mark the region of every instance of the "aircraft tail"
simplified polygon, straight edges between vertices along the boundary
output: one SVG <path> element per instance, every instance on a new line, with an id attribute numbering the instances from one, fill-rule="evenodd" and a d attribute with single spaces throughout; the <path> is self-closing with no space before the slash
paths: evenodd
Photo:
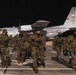
<path id="1" fill-rule="evenodd" d="M 64 22 L 63 26 L 68 27 L 76 27 L 76 7 L 72 7 L 68 16 L 65 22 Z"/>

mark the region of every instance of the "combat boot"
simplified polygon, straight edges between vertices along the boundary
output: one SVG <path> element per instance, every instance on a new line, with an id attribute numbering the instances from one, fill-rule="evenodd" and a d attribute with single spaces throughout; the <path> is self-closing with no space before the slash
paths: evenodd
<path id="1" fill-rule="evenodd" d="M 38 73 L 38 69 L 34 67 L 33 66 L 33 70 L 36 72 L 34 73 Z"/>
<path id="2" fill-rule="evenodd" d="M 38 73 L 38 69 L 33 70 L 36 72 L 34 73 Z"/>

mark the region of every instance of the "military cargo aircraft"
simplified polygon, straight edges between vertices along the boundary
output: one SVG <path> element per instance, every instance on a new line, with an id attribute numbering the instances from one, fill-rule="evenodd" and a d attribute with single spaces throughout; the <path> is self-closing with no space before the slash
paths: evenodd
<path id="1" fill-rule="evenodd" d="M 0 35 L 2 33 L 3 29 L 7 29 L 8 33 L 7 32 L 8 36 L 12 35 L 13 37 L 17 34 L 19 34 L 19 31 L 24 31 L 28 33 L 28 34 L 38 29 L 39 30 L 43 30 L 43 28 L 44 28 L 51 22 L 49 21 L 43 20 L 39 20 L 37 21 L 31 25 L 19 25 L 19 27 L 14 27 L 16 26 L 10 27 L 8 27 L 0 28 Z"/>
<path id="2" fill-rule="evenodd" d="M 75 28 L 76 26 L 76 7 L 72 7 L 69 14 L 66 19 L 63 25 L 55 26 L 51 27 L 47 27 L 43 29 L 47 32 L 46 36 L 50 38 L 52 38 L 56 35 L 58 35 L 58 31 L 59 32 L 63 33 L 69 30 L 71 29 L 69 28 Z"/>
<path id="3" fill-rule="evenodd" d="M 21 25 L 18 27 L 8 27 L 0 28 L 0 34 L 1 34 L 3 29 L 7 29 L 8 33 L 8 35 L 16 36 L 14 35 L 19 34 L 19 30 L 26 31 L 30 31 L 38 29 L 41 29 L 45 31 L 46 32 L 46 36 L 49 38 L 53 38 L 54 36 L 58 34 L 58 32 L 62 32 L 62 33 L 67 31 L 71 28 L 72 28 L 76 27 L 76 7 L 72 7 L 68 16 L 67 19 L 66 19 L 64 24 L 62 25 L 50 27 L 47 27 L 47 25 L 51 22 L 49 21 L 43 20 L 39 20 L 34 23 L 30 25 Z"/>

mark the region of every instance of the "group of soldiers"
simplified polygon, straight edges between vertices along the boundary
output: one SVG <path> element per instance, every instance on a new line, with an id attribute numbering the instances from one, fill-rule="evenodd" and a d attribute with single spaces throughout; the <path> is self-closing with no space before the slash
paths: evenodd
<path id="1" fill-rule="evenodd" d="M 32 64 L 33 69 L 35 72 L 36 74 L 38 71 L 38 66 L 41 65 L 44 67 L 45 67 L 45 56 L 46 44 L 45 46 L 46 40 L 46 36 L 41 32 L 43 31 L 38 30 L 34 31 L 33 34 L 27 37 L 27 34 L 25 32 L 21 31 L 18 32 L 20 33 L 16 35 L 13 37 L 12 35 L 8 36 L 7 33 L 9 32 L 5 29 L 4 28 L 1 35 L 0 33 L 0 53 L 1 63 L 2 67 L 4 67 L 8 68 L 11 64 L 12 60 L 11 57 L 14 55 L 13 52 L 17 52 L 17 57 L 16 59 L 19 64 L 24 62 L 27 60 L 25 59 L 32 58 L 33 60 L 33 66 Z M 63 60 L 61 56 L 62 54 L 69 57 L 69 64 L 71 65 L 68 65 L 76 70 L 76 63 L 75 59 L 76 53 L 76 33 L 75 31 L 73 35 L 70 35 L 66 37 L 62 37 L 61 32 L 59 32 L 57 37 L 56 35 L 54 38 L 53 44 L 53 48 L 57 53 L 57 61 L 61 63 L 63 62 Z M 12 48 L 12 52 L 10 52 L 10 48 Z"/>
<path id="2" fill-rule="evenodd" d="M 57 53 L 57 61 L 61 63 L 63 62 L 62 55 L 63 53 L 64 56 L 68 56 L 69 58 L 69 62 L 68 60 L 69 64 L 69 67 L 71 67 L 76 70 L 76 58 L 75 60 L 76 52 L 76 31 L 74 31 L 72 35 L 68 35 L 67 37 L 63 37 L 61 34 L 61 32 L 58 32 L 58 36 L 55 36 L 54 39 L 53 44 L 53 48 Z"/>
<path id="3" fill-rule="evenodd" d="M 42 31 L 39 30 L 35 31 L 34 32 L 34 33 L 27 38 L 27 34 L 25 32 L 21 31 L 18 32 L 20 33 L 15 36 L 13 38 L 11 34 L 10 36 L 7 35 L 8 31 L 5 29 L 3 29 L 2 34 L 0 36 L 0 49 L 1 63 L 2 67 L 4 67 L 8 68 L 8 66 L 10 66 L 12 61 L 11 57 L 13 52 L 15 52 L 16 50 L 17 54 L 17 58 L 16 59 L 19 64 L 25 62 L 27 58 L 32 58 L 33 60 L 33 69 L 37 74 L 38 70 L 38 66 L 41 65 L 44 67 L 45 67 L 45 50 L 46 50 L 45 46 L 46 48 L 45 44 L 46 40 L 44 39 L 46 39 L 45 35 L 43 35 Z M 12 53 L 11 53 L 9 48 L 11 47 L 12 49 Z"/>

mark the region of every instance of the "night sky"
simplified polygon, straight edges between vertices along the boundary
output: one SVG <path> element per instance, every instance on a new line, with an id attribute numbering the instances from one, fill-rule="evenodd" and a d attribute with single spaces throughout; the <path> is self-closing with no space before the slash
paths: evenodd
<path id="1" fill-rule="evenodd" d="M 21 22 L 21 24 L 31 24 L 38 20 L 42 20 L 42 19 L 44 20 L 48 20 L 52 22 L 48 25 L 50 26 L 63 24 L 71 8 L 76 6 L 76 1 L 74 0 L 8 0 L 10 1 L 6 0 L 2 0 L 1 2 L 0 0 L 0 27 L 16 26 L 19 26 L 19 19 Z"/>

